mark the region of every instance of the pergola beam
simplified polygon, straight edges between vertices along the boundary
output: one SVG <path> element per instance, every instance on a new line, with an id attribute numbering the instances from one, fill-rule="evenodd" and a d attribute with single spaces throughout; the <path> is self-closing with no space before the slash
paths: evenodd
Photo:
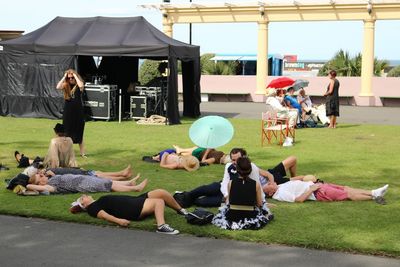
<path id="1" fill-rule="evenodd" d="M 363 1 L 363 3 L 350 3 L 346 4 L 341 1 L 336 0 L 317 4 L 307 4 L 299 1 L 294 1 L 291 5 L 278 5 L 267 2 L 259 2 L 252 5 L 226 5 L 226 3 L 218 5 L 214 4 L 209 6 L 201 5 L 160 5 L 158 8 L 168 15 L 168 21 L 175 24 L 180 23 L 225 23 L 232 22 L 232 18 L 237 22 L 256 22 L 260 21 L 260 6 L 264 7 L 264 15 L 262 19 L 269 22 L 308 21 L 324 21 L 347 20 L 365 20 L 369 19 L 380 20 L 396 20 L 400 19 L 400 1 L 393 1 L 391 4 L 386 1 L 372 2 L 372 11 L 370 15 L 367 9 L 368 1 Z"/>

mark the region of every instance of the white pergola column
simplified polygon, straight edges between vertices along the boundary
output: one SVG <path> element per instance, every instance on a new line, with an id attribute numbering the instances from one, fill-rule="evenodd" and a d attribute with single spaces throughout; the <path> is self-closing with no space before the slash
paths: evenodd
<path id="1" fill-rule="evenodd" d="M 364 29 L 363 48 L 362 59 L 361 82 L 361 90 L 359 96 L 366 97 L 373 97 L 372 88 L 372 78 L 374 74 L 374 38 L 375 24 L 375 20 L 364 20 Z"/>
<path id="2" fill-rule="evenodd" d="M 169 22 L 165 19 L 163 21 L 163 32 L 168 36 L 172 38 L 173 38 L 173 23 Z"/>
<path id="3" fill-rule="evenodd" d="M 265 94 L 266 83 L 268 74 L 268 57 L 267 59 L 268 53 L 268 21 L 258 21 L 258 42 L 257 61 L 256 84 L 256 94 Z"/>

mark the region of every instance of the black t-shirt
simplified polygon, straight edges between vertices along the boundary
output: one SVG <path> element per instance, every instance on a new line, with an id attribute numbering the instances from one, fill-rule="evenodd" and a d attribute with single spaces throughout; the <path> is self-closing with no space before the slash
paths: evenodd
<path id="1" fill-rule="evenodd" d="M 107 195 L 101 197 L 96 201 L 91 204 L 87 207 L 87 211 L 89 215 L 93 217 L 97 217 L 97 215 L 102 209 L 109 214 L 118 218 L 130 220 L 138 220 L 143 207 L 143 205 L 146 199 L 146 195 L 142 195 L 137 197 L 124 195 Z"/>

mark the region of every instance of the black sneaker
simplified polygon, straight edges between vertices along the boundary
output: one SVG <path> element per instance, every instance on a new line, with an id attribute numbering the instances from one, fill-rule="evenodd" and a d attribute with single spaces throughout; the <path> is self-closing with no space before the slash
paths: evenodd
<path id="1" fill-rule="evenodd" d="M 385 205 L 387 204 L 385 199 L 381 196 L 377 196 L 379 197 L 375 197 L 374 199 L 376 203 L 381 205 Z"/>
<path id="2" fill-rule="evenodd" d="M 174 229 L 167 224 L 163 224 L 158 227 L 156 232 L 159 233 L 174 235 L 179 234 L 179 231 Z"/>

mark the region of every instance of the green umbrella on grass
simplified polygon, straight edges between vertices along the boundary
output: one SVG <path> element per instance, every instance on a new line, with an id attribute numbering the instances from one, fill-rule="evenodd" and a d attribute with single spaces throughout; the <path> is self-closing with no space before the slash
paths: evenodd
<path id="1" fill-rule="evenodd" d="M 222 117 L 218 116 L 206 116 L 195 121 L 192 125 L 189 130 L 189 136 L 193 143 L 200 147 L 207 148 L 216 148 L 224 145 L 228 143 L 232 138 L 234 133 L 234 129 L 231 123 L 226 119 Z"/>

